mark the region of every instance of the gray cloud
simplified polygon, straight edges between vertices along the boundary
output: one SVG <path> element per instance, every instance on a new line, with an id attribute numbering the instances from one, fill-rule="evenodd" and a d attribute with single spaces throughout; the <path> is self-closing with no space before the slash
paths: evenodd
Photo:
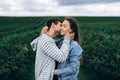
<path id="1" fill-rule="evenodd" d="M 9 10 L 9 5 L 0 5 L 1 10 Z"/>
<path id="2" fill-rule="evenodd" d="M 57 0 L 58 4 L 61 5 L 73 5 L 82 4 L 80 5 L 84 4 L 82 5 L 86 4 L 90 4 L 101 3 L 109 3 L 116 2 L 120 2 L 120 0 Z"/>
<path id="3" fill-rule="evenodd" d="M 4 0 L 0 0 L 0 17 L 1 15 L 4 16 L 13 16 L 11 15 L 16 16 L 14 15 L 20 16 L 18 15 L 24 16 L 22 15 L 27 16 L 31 16 L 29 15 L 37 16 L 35 15 L 44 16 L 49 15 L 49 16 L 53 15 L 53 16 L 57 15 L 58 16 L 66 16 L 64 15 L 69 16 L 99 16 L 120 16 L 120 2 L 119 2 L 120 0 L 103 0 L 105 1 L 97 0 L 6 0 L 8 1 Z M 68 5 L 70 6 L 65 6 Z M 98 3 L 100 4 L 97 4 Z M 107 4 L 108 3 L 110 4 Z"/>

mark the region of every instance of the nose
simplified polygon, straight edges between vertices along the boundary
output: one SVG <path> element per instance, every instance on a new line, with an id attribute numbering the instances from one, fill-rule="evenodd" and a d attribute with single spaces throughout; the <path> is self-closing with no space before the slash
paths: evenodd
<path id="1" fill-rule="evenodd" d="M 63 27 L 61 27 L 61 32 L 63 29 Z"/>
<path id="2" fill-rule="evenodd" d="M 59 28 L 62 29 L 62 27 Z"/>

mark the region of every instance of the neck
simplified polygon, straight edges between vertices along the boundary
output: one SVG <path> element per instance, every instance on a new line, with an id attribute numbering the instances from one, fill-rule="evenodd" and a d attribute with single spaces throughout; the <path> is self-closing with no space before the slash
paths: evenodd
<path id="1" fill-rule="evenodd" d="M 51 30 L 49 30 L 46 34 L 53 38 L 55 37 L 55 32 Z"/>

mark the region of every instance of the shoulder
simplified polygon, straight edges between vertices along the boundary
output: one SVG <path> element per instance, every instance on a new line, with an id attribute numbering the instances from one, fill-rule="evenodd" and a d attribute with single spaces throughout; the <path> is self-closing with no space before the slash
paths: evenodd
<path id="1" fill-rule="evenodd" d="M 54 39 L 49 36 L 46 34 L 41 34 L 39 39 L 39 43 L 43 43 L 50 42 L 54 42 Z"/>
<path id="2" fill-rule="evenodd" d="M 42 34 L 40 37 L 42 38 L 40 40 L 50 41 L 54 41 L 55 40 L 46 34 Z"/>
<path id="3" fill-rule="evenodd" d="M 79 53 L 81 54 L 83 50 L 82 51 L 82 47 L 77 43 L 79 42 L 75 41 L 72 40 L 71 42 L 71 46 L 72 52 Z"/>
<path id="4" fill-rule="evenodd" d="M 78 49 L 82 49 L 82 48 L 78 43 L 77 41 L 72 40 L 71 42 L 71 46 Z"/>
<path id="5" fill-rule="evenodd" d="M 46 34 L 41 34 L 40 37 L 43 38 L 48 38 L 50 37 Z"/>

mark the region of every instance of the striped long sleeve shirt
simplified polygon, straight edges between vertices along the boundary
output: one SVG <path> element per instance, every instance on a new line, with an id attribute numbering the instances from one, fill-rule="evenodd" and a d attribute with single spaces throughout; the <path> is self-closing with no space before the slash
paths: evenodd
<path id="1" fill-rule="evenodd" d="M 49 36 L 45 34 L 42 34 L 42 35 L 31 42 L 31 45 L 34 51 L 36 51 L 36 55 L 35 66 L 35 80 L 52 80 L 53 78 L 53 72 L 55 68 L 55 60 L 59 62 L 64 62 L 66 59 L 68 55 L 69 51 L 70 43 L 70 39 L 66 37 L 64 37 L 64 40 L 62 45 L 60 49 L 56 46 L 54 39 Z"/>

